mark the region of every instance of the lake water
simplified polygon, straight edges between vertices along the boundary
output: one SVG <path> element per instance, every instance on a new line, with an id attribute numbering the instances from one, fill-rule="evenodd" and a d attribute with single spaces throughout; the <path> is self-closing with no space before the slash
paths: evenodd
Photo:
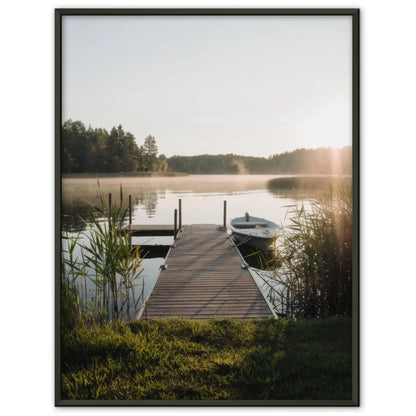
<path id="1" fill-rule="evenodd" d="M 174 224 L 174 209 L 178 207 L 178 200 L 182 199 L 182 224 L 223 224 L 223 203 L 227 200 L 227 223 L 231 218 L 242 216 L 247 212 L 253 216 L 266 218 L 278 224 L 286 225 L 289 221 L 290 213 L 294 206 L 308 205 L 312 195 L 300 195 L 291 190 L 272 191 L 267 188 L 267 181 L 279 175 L 191 175 L 180 177 L 101 178 L 99 187 L 95 178 L 62 178 L 62 230 L 71 234 L 82 230 L 85 226 L 80 217 L 89 220 L 89 206 L 85 200 L 100 206 L 100 191 L 103 195 L 105 203 L 108 203 L 108 193 L 111 193 L 113 202 L 119 203 L 120 184 L 122 186 L 125 204 L 128 200 L 128 196 L 132 195 L 132 224 Z M 145 299 L 149 296 L 158 277 L 163 258 L 150 258 L 144 260 L 143 276 L 145 284 Z M 133 239 L 133 244 L 171 244 L 172 237 L 138 237 Z"/>
<path id="2" fill-rule="evenodd" d="M 124 202 L 128 202 L 128 195 L 132 195 L 132 222 L 140 224 L 173 224 L 174 209 L 178 207 L 178 200 L 182 199 L 182 224 L 223 224 L 223 201 L 227 200 L 227 222 L 231 218 L 242 216 L 247 212 L 251 215 L 269 219 L 279 224 L 287 222 L 287 213 L 290 206 L 307 203 L 308 195 L 299 195 L 291 191 L 273 192 L 268 190 L 266 181 L 279 176 L 273 175 L 191 175 L 182 177 L 109 178 L 100 179 L 100 188 L 99 190 L 96 178 L 64 178 L 62 182 L 62 206 L 63 218 L 62 223 L 64 231 L 74 231 L 82 229 L 83 224 L 79 217 L 89 218 L 89 206 L 83 199 L 100 206 L 100 189 L 106 204 L 108 200 L 108 193 L 112 193 L 112 200 L 119 202 L 120 184 L 123 188 Z"/>

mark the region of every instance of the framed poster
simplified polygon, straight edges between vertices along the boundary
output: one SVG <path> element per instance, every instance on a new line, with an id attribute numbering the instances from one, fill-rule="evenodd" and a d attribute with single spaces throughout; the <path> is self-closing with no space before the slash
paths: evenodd
<path id="1" fill-rule="evenodd" d="M 359 402 L 359 9 L 56 9 L 55 14 L 56 60 L 56 406 L 76 405 L 356 406 Z"/>

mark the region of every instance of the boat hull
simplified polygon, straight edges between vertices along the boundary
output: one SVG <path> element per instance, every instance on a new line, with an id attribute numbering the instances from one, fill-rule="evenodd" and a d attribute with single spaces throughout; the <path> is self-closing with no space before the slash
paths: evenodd
<path id="1" fill-rule="evenodd" d="M 229 225 L 229 229 L 232 233 L 234 239 L 238 245 L 245 244 L 259 250 L 266 251 L 270 249 L 270 247 L 280 233 L 280 226 L 269 220 L 262 218 L 251 216 L 247 213 L 244 217 L 237 217 L 231 220 Z"/>
<path id="2" fill-rule="evenodd" d="M 270 247 L 273 243 L 276 237 L 267 238 L 252 236 L 245 234 L 239 233 L 233 230 L 232 235 L 237 244 L 245 244 L 251 247 L 258 249 L 262 251 L 266 251 L 270 249 Z"/>

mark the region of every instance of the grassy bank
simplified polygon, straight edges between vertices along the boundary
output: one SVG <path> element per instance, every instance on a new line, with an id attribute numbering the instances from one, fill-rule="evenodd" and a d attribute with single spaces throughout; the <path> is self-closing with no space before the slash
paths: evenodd
<path id="1" fill-rule="evenodd" d="M 174 172 L 164 171 L 162 172 L 122 172 L 100 173 L 96 174 L 94 173 L 69 173 L 61 175 L 64 178 L 96 178 L 97 176 L 101 178 L 114 177 L 172 177 L 189 176 L 189 174 L 184 172 Z"/>
<path id="2" fill-rule="evenodd" d="M 297 321 L 272 319 L 251 321 L 225 320 L 197 321 L 177 319 L 132 322 L 111 326 L 99 326 L 92 329 L 80 328 L 63 336 L 62 349 L 62 399 L 215 399 L 219 400 L 236 399 L 339 399 L 346 400 L 351 399 L 351 337 L 352 331 L 350 318 L 331 318 L 326 320 Z"/>

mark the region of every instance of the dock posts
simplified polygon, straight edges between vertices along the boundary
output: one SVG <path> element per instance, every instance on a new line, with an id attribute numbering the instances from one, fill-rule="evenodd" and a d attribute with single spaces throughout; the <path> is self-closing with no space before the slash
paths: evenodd
<path id="1" fill-rule="evenodd" d="M 178 211 L 176 208 L 174 211 L 174 240 L 176 240 L 177 232 L 177 217 Z"/>
<path id="2" fill-rule="evenodd" d="M 183 229 L 182 228 L 182 202 L 180 198 L 179 200 L 179 230 Z"/>
<path id="3" fill-rule="evenodd" d="M 130 227 L 132 223 L 132 199 L 130 194 L 129 196 L 129 223 Z"/>
<path id="4" fill-rule="evenodd" d="M 226 224 L 226 220 L 227 206 L 227 202 L 228 201 L 224 200 L 223 217 L 223 225 L 225 230 L 227 229 Z"/>

